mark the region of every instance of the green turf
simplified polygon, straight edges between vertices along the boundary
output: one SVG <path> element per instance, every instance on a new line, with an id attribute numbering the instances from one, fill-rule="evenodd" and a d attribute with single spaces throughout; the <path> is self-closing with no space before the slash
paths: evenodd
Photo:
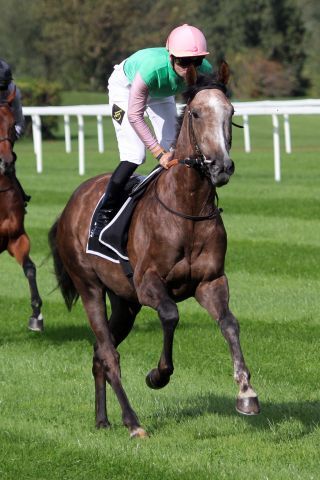
<path id="1" fill-rule="evenodd" d="M 242 345 L 254 385 L 260 396 L 262 412 L 258 417 L 242 417 L 234 410 L 237 386 L 233 382 L 229 351 L 218 328 L 205 312 L 191 299 L 179 305 L 181 319 L 176 333 L 174 349 L 175 372 L 169 385 L 161 391 L 150 391 L 145 384 L 145 374 L 157 363 L 161 349 L 162 336 L 157 314 L 145 307 L 137 318 L 133 331 L 120 347 L 123 382 L 130 399 L 150 437 L 146 440 L 129 440 L 128 432 L 121 424 L 120 408 L 113 394 L 109 394 L 109 417 L 113 427 L 110 431 L 96 431 L 94 427 L 94 395 L 91 364 L 93 338 L 80 302 L 69 314 L 58 291 L 52 292 L 55 285 L 52 263 L 45 260 L 48 253 L 47 232 L 74 189 L 83 179 L 78 176 L 76 126 L 73 121 L 73 152 L 65 154 L 62 127 L 57 139 L 43 144 L 44 173 L 35 174 L 35 160 L 30 140 L 22 140 L 17 146 L 19 178 L 32 197 L 26 218 L 26 226 L 32 242 L 32 257 L 37 264 L 39 286 L 44 304 L 45 332 L 39 335 L 26 330 L 30 312 L 27 283 L 18 265 L 5 253 L 1 254 L 0 378 L 0 480 L 49 479 L 246 479 L 319 479 L 320 464 L 318 452 L 320 439 L 319 356 L 320 323 L 319 308 L 320 201 L 318 176 L 320 156 L 319 137 L 320 117 L 291 117 L 293 153 L 287 156 L 282 149 L 282 182 L 278 184 L 273 181 L 272 125 L 270 117 L 255 118 L 250 117 L 252 153 L 244 154 L 242 132 L 235 129 L 232 153 L 236 166 L 236 172 L 229 185 L 218 190 L 229 241 L 226 268 L 230 284 L 231 308 L 240 321 Z M 86 143 L 86 178 L 101 172 L 113 170 L 117 164 L 117 153 L 112 124 L 105 120 L 105 154 L 97 153 L 96 125 L 94 119 L 85 119 Z M 154 162 L 151 158 L 141 171 L 146 172 L 153 168 Z"/>

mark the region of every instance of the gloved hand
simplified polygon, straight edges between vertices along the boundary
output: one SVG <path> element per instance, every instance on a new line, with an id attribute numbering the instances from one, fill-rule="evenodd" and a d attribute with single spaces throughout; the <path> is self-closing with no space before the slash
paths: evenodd
<path id="1" fill-rule="evenodd" d="M 169 168 L 168 164 L 174 157 L 174 151 L 168 151 L 170 152 L 165 152 L 161 157 L 159 161 L 160 165 L 164 168 L 167 169 Z"/>

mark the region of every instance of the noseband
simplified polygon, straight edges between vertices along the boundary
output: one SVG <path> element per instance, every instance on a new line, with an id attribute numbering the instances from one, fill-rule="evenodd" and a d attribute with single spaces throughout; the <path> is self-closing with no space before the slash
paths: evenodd
<path id="1" fill-rule="evenodd" d="M 8 141 L 11 145 L 12 147 L 14 144 L 14 142 L 11 138 L 7 137 L 0 137 L 0 143 L 6 141 Z"/>

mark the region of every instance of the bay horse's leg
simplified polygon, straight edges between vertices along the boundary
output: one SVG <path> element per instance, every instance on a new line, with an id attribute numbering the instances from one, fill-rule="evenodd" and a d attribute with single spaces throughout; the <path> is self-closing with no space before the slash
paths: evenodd
<path id="1" fill-rule="evenodd" d="M 108 296 L 110 300 L 111 306 L 111 315 L 109 321 L 109 326 L 115 347 L 117 347 L 128 335 L 133 327 L 136 316 L 141 309 L 141 304 L 128 302 L 114 294 L 114 293 L 108 290 Z"/>
<path id="2" fill-rule="evenodd" d="M 135 318 L 141 307 L 139 304 L 130 304 L 117 296 L 113 292 L 109 291 L 108 294 L 111 304 L 112 313 L 108 323 L 112 337 L 113 344 L 116 347 L 125 339 L 130 332 L 133 326 Z M 95 343 L 93 361 L 93 373 L 95 381 L 96 415 L 96 424 L 97 428 L 106 428 L 110 427 L 110 423 L 107 418 L 106 411 L 106 381 L 107 379 L 103 365 L 96 354 L 97 346 Z M 142 432 L 142 429 L 139 429 L 140 437 Z M 137 437 L 137 431 L 135 435 Z"/>
<path id="3" fill-rule="evenodd" d="M 163 348 L 157 368 L 152 369 L 148 374 L 146 378 L 146 383 L 150 388 L 159 389 L 167 385 L 174 370 L 172 354 L 173 346 L 174 332 L 179 320 L 179 315 L 176 303 L 170 298 L 163 282 L 157 273 L 152 270 L 148 270 L 144 275 L 139 288 L 138 299 L 145 305 L 147 305 L 157 310 L 163 329 Z"/>
<path id="4" fill-rule="evenodd" d="M 8 244 L 7 249 L 10 254 L 11 255 L 16 258 L 17 262 L 22 266 L 25 275 L 28 280 L 29 284 L 31 299 L 32 315 L 29 320 L 28 329 L 35 331 L 44 331 L 43 317 L 41 311 L 42 301 L 38 290 L 36 278 L 36 267 L 29 255 L 30 249 L 30 241 L 26 233 L 23 233 L 22 235 L 16 238 L 10 238 Z"/>
<path id="5" fill-rule="evenodd" d="M 120 362 L 120 357 L 115 347 L 107 318 L 105 302 L 105 292 L 104 288 L 91 285 L 87 282 L 83 285 L 79 278 L 74 277 L 73 280 L 78 291 L 81 296 L 91 327 L 96 338 L 96 343 L 94 348 L 93 363 L 93 374 L 95 381 L 96 403 L 96 424 L 97 428 L 110 426 L 106 413 L 106 393 L 105 382 L 108 382 L 116 394 L 122 410 L 122 417 L 124 425 L 128 428 L 132 437 L 143 437 L 147 435 L 144 429 L 141 428 L 138 418 L 131 406 L 121 383 Z"/>
<path id="6" fill-rule="evenodd" d="M 210 282 L 202 282 L 196 290 L 195 297 L 200 304 L 218 321 L 221 331 L 229 345 L 234 367 L 234 377 L 240 388 L 237 399 L 236 408 L 239 413 L 250 415 L 259 414 L 260 408 L 258 398 L 250 383 L 250 373 L 245 363 L 240 344 L 239 334 L 240 330 L 239 323 L 229 309 L 229 291 L 226 275 Z"/>

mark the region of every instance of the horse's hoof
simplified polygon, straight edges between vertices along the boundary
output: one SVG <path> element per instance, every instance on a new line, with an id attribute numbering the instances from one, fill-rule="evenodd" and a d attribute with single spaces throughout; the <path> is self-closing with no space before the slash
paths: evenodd
<path id="1" fill-rule="evenodd" d="M 238 397 L 237 400 L 236 404 L 236 408 L 237 412 L 238 412 L 245 415 L 258 415 L 260 412 L 260 407 L 258 397 Z"/>
<path id="2" fill-rule="evenodd" d="M 36 331 L 40 332 L 44 331 L 44 324 L 42 314 L 41 314 L 37 317 L 31 316 L 29 320 L 28 328 L 32 331 Z"/>
<path id="3" fill-rule="evenodd" d="M 146 379 L 146 383 L 149 388 L 156 389 L 160 389 L 164 387 L 168 384 L 170 380 L 170 376 L 165 377 L 161 377 L 159 374 L 159 370 L 157 369 L 153 369 L 147 374 Z"/>
<path id="4" fill-rule="evenodd" d="M 101 420 L 103 421 L 98 421 L 96 424 L 96 429 L 107 429 L 111 428 L 111 426 L 110 422 L 106 420 Z"/>
<path id="5" fill-rule="evenodd" d="M 137 428 L 136 428 L 130 432 L 130 438 L 148 438 L 149 436 L 145 430 L 143 428 L 139 427 Z"/>

